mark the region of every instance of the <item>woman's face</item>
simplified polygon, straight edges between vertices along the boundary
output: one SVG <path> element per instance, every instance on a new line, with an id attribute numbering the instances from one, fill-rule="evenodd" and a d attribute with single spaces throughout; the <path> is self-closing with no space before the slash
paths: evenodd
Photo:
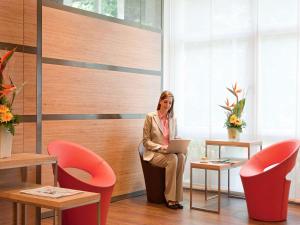
<path id="1" fill-rule="evenodd" d="M 160 109 L 163 111 L 168 111 L 170 109 L 172 105 L 173 99 L 172 97 L 168 97 L 160 101 Z"/>

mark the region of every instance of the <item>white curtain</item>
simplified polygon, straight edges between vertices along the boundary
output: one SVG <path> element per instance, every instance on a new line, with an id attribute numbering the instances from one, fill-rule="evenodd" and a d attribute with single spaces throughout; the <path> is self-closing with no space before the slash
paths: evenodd
<path id="1" fill-rule="evenodd" d="M 189 161 L 196 160 L 204 155 L 203 140 L 210 138 L 226 138 L 226 130 L 224 126 L 225 117 L 224 110 L 218 106 L 224 104 L 225 98 L 231 94 L 225 89 L 236 82 L 246 93 L 246 104 L 243 117 L 247 124 L 241 135 L 242 138 L 251 138 L 263 140 L 264 147 L 284 139 L 293 138 L 300 138 L 300 76 L 299 72 L 300 62 L 299 52 L 300 32 L 300 0 L 170 0 L 165 2 L 165 34 L 164 63 L 165 73 L 164 88 L 173 91 L 176 97 L 175 108 L 178 121 L 179 133 L 183 136 L 189 137 L 193 139 L 187 164 L 184 182 L 189 183 Z M 289 177 L 292 181 L 291 199 L 300 199 L 300 155 L 296 167 Z M 225 156 L 247 156 L 246 151 L 242 149 L 228 149 L 223 150 Z M 238 170 L 232 172 L 233 190 L 243 191 L 239 180 Z M 216 149 L 210 148 L 210 157 L 217 157 Z M 196 181 L 200 186 L 204 183 L 200 175 Z M 212 174 L 210 182 L 211 186 L 215 185 L 214 181 L 215 177 Z M 226 178 L 221 185 L 226 186 Z"/>

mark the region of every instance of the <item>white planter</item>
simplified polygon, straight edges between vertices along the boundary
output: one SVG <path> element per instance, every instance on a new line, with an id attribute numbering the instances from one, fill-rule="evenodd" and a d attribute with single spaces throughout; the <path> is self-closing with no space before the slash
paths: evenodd
<path id="1" fill-rule="evenodd" d="M 5 128 L 1 126 L 0 129 L 0 158 L 2 158 L 11 157 L 12 149 L 12 145 L 13 135 Z"/>

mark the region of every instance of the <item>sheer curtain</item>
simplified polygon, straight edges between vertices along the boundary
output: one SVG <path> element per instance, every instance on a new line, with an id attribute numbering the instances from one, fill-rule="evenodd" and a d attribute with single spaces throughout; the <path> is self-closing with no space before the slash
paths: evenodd
<path id="1" fill-rule="evenodd" d="M 206 138 L 226 137 L 226 130 L 223 125 L 225 120 L 224 110 L 219 107 L 230 94 L 226 89 L 236 82 L 246 93 L 246 104 L 243 118 L 248 123 L 242 134 L 242 138 L 252 137 L 263 140 L 264 147 L 281 140 L 289 138 L 300 138 L 300 76 L 299 72 L 300 60 L 299 54 L 300 30 L 300 0 L 173 0 L 165 2 L 165 66 L 165 74 L 164 87 L 174 92 L 176 99 L 175 108 L 178 121 L 179 135 L 193 138 L 187 164 L 189 168 L 189 161 L 198 159 L 204 155 L 203 142 Z M 299 155 L 296 169 L 288 176 L 292 180 L 291 199 L 300 199 L 300 176 Z M 236 150 L 224 149 L 224 156 L 246 156 L 246 151 L 241 149 Z M 233 172 L 233 190 L 242 191 L 237 170 Z M 216 149 L 210 149 L 210 157 L 217 157 Z M 186 168 L 185 182 L 189 183 L 189 172 Z M 210 183 L 213 188 L 215 184 L 213 174 Z M 202 185 L 204 181 L 198 178 L 198 185 Z M 226 182 L 221 184 L 226 186 Z"/>

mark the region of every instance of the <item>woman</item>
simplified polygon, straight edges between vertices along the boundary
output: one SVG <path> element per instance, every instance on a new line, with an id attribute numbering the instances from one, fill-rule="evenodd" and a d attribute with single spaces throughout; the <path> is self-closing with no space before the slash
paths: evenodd
<path id="1" fill-rule="evenodd" d="M 147 114 L 144 125 L 143 134 L 143 143 L 145 150 L 143 157 L 144 161 L 149 161 L 153 165 L 164 168 L 166 169 L 165 180 L 165 195 L 167 207 L 173 209 L 181 209 L 184 207 L 179 202 L 183 200 L 183 190 L 182 183 L 185 160 L 185 155 L 181 153 L 175 154 L 168 153 L 167 150 L 168 144 L 170 139 L 174 139 L 176 136 L 176 121 L 173 115 L 174 97 L 172 93 L 168 91 L 164 91 L 161 95 L 157 107 L 157 111 Z"/>

